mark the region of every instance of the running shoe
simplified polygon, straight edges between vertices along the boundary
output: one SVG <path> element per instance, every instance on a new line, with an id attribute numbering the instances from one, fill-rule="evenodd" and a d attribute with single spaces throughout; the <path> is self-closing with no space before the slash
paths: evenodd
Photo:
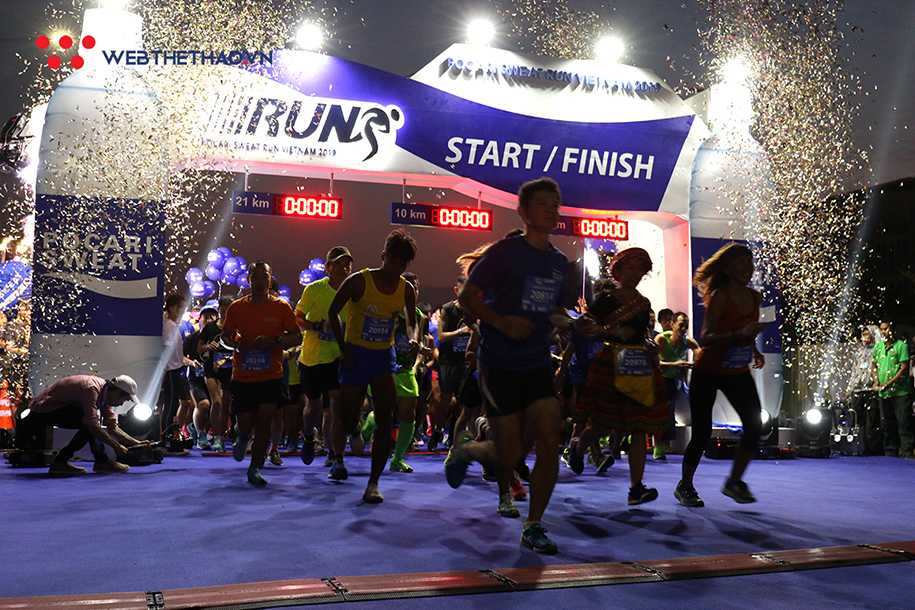
<path id="1" fill-rule="evenodd" d="M 315 438 L 313 435 L 310 440 L 306 437 L 303 441 L 300 453 L 302 462 L 306 465 L 310 465 L 314 461 L 316 450 L 316 443 Z"/>
<path id="2" fill-rule="evenodd" d="M 520 479 L 525 482 L 529 482 L 530 476 L 530 469 L 528 465 L 522 460 L 517 467 L 516 465 L 515 472 Z"/>
<path id="3" fill-rule="evenodd" d="M 500 498 L 497 510 L 500 516 L 507 518 L 518 518 L 520 515 L 520 511 L 516 505 L 511 493 L 501 495 Z"/>
<path id="4" fill-rule="evenodd" d="M 432 452 L 436 452 L 438 446 L 441 442 L 443 437 L 443 432 L 439 430 L 434 430 L 429 439 L 427 447 L 428 451 Z"/>
<path id="5" fill-rule="evenodd" d="M 225 453 L 226 451 L 224 441 L 220 438 L 215 438 L 212 443 L 212 448 L 214 452 L 221 453 Z"/>
<path id="6" fill-rule="evenodd" d="M 324 464 L 325 469 L 333 466 L 335 460 L 335 456 L 333 452 L 329 452 L 326 457 Z"/>
<path id="7" fill-rule="evenodd" d="M 650 502 L 658 498 L 658 491 L 654 488 L 647 488 L 641 483 L 631 487 L 628 496 L 628 505 L 636 505 Z"/>
<path id="8" fill-rule="evenodd" d="M 579 442 L 579 438 L 573 438 L 569 444 L 569 454 L 567 462 L 570 468 L 577 474 L 582 474 L 584 470 L 584 455 L 577 453 Z"/>
<path id="9" fill-rule="evenodd" d="M 523 530 L 520 542 L 522 546 L 529 548 L 539 553 L 550 554 L 555 554 L 559 551 L 556 543 L 549 539 L 546 535 L 547 530 L 539 523 L 533 523 L 531 524 L 526 524 Z"/>
<path id="10" fill-rule="evenodd" d="M 202 451 L 208 451 L 212 449 L 212 444 L 211 446 L 210 442 L 203 438 L 201 438 L 198 442 L 198 448 Z"/>
<path id="11" fill-rule="evenodd" d="M 268 459 L 270 463 L 276 466 L 282 466 L 283 462 L 279 453 L 278 449 L 272 449 L 268 454 Z"/>
<path id="12" fill-rule="evenodd" d="M 756 498 L 750 491 L 746 483 L 741 480 L 736 480 L 728 479 L 721 490 L 723 494 L 730 497 L 739 503 L 743 504 L 756 502 Z"/>
<path id="13" fill-rule="evenodd" d="M 235 440 L 233 441 L 232 450 L 233 458 L 238 462 L 244 461 L 247 451 L 248 439 L 236 434 Z"/>
<path id="14" fill-rule="evenodd" d="M 258 468 L 253 467 L 249 467 L 247 471 L 247 479 L 250 484 L 257 486 L 262 486 L 267 484 L 267 480 L 263 477 Z"/>
<path id="15" fill-rule="evenodd" d="M 597 473 L 604 473 L 615 463 L 615 459 L 611 453 L 605 456 L 600 462 L 597 467 Z"/>
<path id="16" fill-rule="evenodd" d="M 379 504 L 384 502 L 384 498 L 377 486 L 372 486 L 367 488 L 363 496 L 363 501 L 368 504 Z"/>
<path id="17" fill-rule="evenodd" d="M 674 497 L 679 501 L 682 506 L 691 507 L 704 507 L 704 502 L 699 495 L 696 490 L 692 485 L 684 485 L 681 480 L 677 485 L 674 492 Z"/>
<path id="18" fill-rule="evenodd" d="M 412 467 L 405 463 L 403 459 L 397 460 L 392 459 L 390 465 L 390 470 L 394 472 L 412 473 L 414 470 Z"/>
<path id="19" fill-rule="evenodd" d="M 105 474 L 120 473 L 126 473 L 130 468 L 129 466 L 110 459 L 104 462 L 97 462 L 93 467 L 93 472 Z"/>
<path id="20" fill-rule="evenodd" d="M 474 438 L 474 435 L 468 431 L 464 431 L 459 434 L 457 440 L 449 452 L 444 464 L 447 483 L 453 488 L 458 488 L 463 481 L 470 463 L 466 455 L 465 446 L 469 442 Z"/>
<path id="21" fill-rule="evenodd" d="M 511 493 L 514 499 L 518 501 L 526 501 L 528 493 L 519 479 L 513 477 L 510 483 L 510 487 Z"/>
<path id="22" fill-rule="evenodd" d="M 656 445 L 653 450 L 653 460 L 666 460 L 666 447 L 661 445 Z"/>
<path id="23" fill-rule="evenodd" d="M 497 482 L 497 477 L 494 469 L 484 465 L 482 465 L 482 480 L 489 482 Z"/>
<path id="24" fill-rule="evenodd" d="M 49 469 L 49 474 L 58 475 L 62 475 L 81 474 L 86 472 L 86 468 L 82 467 L 76 466 L 67 461 L 68 462 L 51 462 Z"/>
<path id="25" fill-rule="evenodd" d="M 328 475 L 328 478 L 334 480 L 345 480 L 348 478 L 348 474 L 347 470 L 342 461 L 335 460 Z"/>
<path id="26" fill-rule="evenodd" d="M 363 437 L 361 433 L 358 434 L 350 435 L 349 439 L 350 447 L 351 452 L 355 455 L 364 455 L 365 443 Z"/>

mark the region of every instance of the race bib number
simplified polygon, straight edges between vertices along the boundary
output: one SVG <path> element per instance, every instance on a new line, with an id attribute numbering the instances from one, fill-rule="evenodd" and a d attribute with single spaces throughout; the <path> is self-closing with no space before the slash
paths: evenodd
<path id="1" fill-rule="evenodd" d="M 366 316 L 361 334 L 361 340 L 369 342 L 382 343 L 390 341 L 396 322 L 395 318 L 379 318 Z"/>
<path id="2" fill-rule="evenodd" d="M 652 375 L 652 368 L 648 356 L 647 350 L 638 348 L 623 348 L 618 350 L 617 368 L 620 375 Z"/>
<path id="3" fill-rule="evenodd" d="M 742 346 L 731 346 L 725 354 L 722 363 L 722 367 L 728 369 L 739 369 L 747 366 L 752 362 L 754 345 Z"/>
<path id="4" fill-rule="evenodd" d="M 319 340 L 324 341 L 336 342 L 336 338 L 334 334 L 327 321 L 323 321 L 323 326 L 318 332 L 318 336 Z M 345 336 L 345 330 L 346 326 L 344 322 L 341 326 L 342 326 L 342 330 Z"/>
<path id="5" fill-rule="evenodd" d="M 241 358 L 241 365 L 243 370 L 252 372 L 269 370 L 271 366 L 271 354 L 269 349 L 261 349 L 259 350 L 253 350 L 240 354 Z"/>
<path id="6" fill-rule="evenodd" d="M 232 367 L 232 359 L 233 353 L 224 351 L 213 351 L 213 362 L 216 363 L 221 361 L 225 361 L 217 368 L 223 369 Z"/>
<path id="7" fill-rule="evenodd" d="M 395 339 L 394 343 L 395 351 L 400 352 L 405 352 L 409 351 L 409 346 L 410 340 L 407 334 L 395 334 Z"/>
<path id="8" fill-rule="evenodd" d="M 470 339 L 470 335 L 457 335 L 453 340 L 452 344 L 454 352 L 465 352 Z"/>
<path id="9" fill-rule="evenodd" d="M 522 297 L 522 310 L 537 313 L 551 313 L 557 304 L 561 285 L 559 279 L 546 278 L 531 276 L 527 276 Z"/>

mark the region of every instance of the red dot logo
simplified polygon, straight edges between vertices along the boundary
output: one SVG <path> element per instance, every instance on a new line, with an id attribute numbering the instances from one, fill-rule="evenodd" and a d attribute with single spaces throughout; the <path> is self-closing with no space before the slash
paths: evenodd
<path id="1" fill-rule="evenodd" d="M 65 34 L 60 36 L 56 43 L 60 49 L 65 50 L 69 49 L 74 46 L 74 39 Z M 96 41 L 94 37 L 90 35 L 85 35 L 79 43 L 84 49 L 91 49 L 95 47 Z M 55 70 L 61 67 L 63 60 L 57 55 L 53 55 L 48 58 L 47 64 L 51 69 Z M 43 35 L 36 38 L 36 46 L 40 49 L 44 50 L 49 48 L 51 44 L 49 37 Z M 70 65 L 75 69 L 81 69 L 85 64 L 85 60 L 78 54 L 73 56 L 70 61 Z"/>

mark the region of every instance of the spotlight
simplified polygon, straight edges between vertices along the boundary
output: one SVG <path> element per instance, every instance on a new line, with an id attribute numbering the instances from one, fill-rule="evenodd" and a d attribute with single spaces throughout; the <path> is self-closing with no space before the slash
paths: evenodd
<path id="1" fill-rule="evenodd" d="M 606 36 L 599 40 L 596 46 L 596 55 L 600 60 L 617 63 L 623 55 L 625 50 L 623 43 L 617 38 L 613 36 Z"/>
<path id="2" fill-rule="evenodd" d="M 136 405 L 123 414 L 118 417 L 118 425 L 121 429 L 132 437 L 141 439 L 147 437 L 154 429 L 158 429 L 159 422 L 153 416 L 153 410 L 149 405 L 141 403 Z"/>
<path id="3" fill-rule="evenodd" d="M 495 34 L 495 28 L 488 20 L 482 19 L 476 19 L 468 25 L 467 35 L 467 39 L 469 43 L 474 45 L 485 46 L 489 44 Z"/>
<path id="4" fill-rule="evenodd" d="M 814 407 L 805 413 L 798 431 L 801 443 L 797 448 L 796 453 L 797 457 L 807 457 L 824 458 L 829 456 L 832 452 L 829 445 L 832 414 L 828 408 Z"/>
<path id="5" fill-rule="evenodd" d="M 843 455 L 863 455 L 865 447 L 862 431 L 857 422 L 857 413 L 845 403 L 839 403 L 832 411 L 834 424 L 831 431 L 830 447 L 833 452 Z"/>
<path id="6" fill-rule="evenodd" d="M 584 250 L 583 258 L 585 267 L 590 278 L 595 279 L 600 276 L 600 260 L 597 251 L 589 248 Z"/>
<path id="7" fill-rule="evenodd" d="M 299 29 L 296 36 L 296 41 L 301 49 L 315 51 L 320 49 L 324 41 L 324 32 L 322 28 L 316 24 L 312 23 L 305 23 Z"/>
<path id="8" fill-rule="evenodd" d="M 817 426 L 822 421 L 823 417 L 822 411 L 818 409 L 810 409 L 805 414 L 805 421 L 811 426 Z"/>
<path id="9" fill-rule="evenodd" d="M 100 4 L 103 8 L 112 9 L 125 9 L 128 3 L 128 0 L 101 0 Z"/>

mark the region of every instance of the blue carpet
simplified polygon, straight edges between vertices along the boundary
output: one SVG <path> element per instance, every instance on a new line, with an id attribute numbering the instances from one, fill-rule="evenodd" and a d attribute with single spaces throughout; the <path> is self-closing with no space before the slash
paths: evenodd
<path id="1" fill-rule="evenodd" d="M 706 504 L 705 508 L 682 508 L 671 495 L 680 471 L 680 456 L 646 464 L 645 484 L 659 488 L 660 499 L 638 507 L 627 507 L 628 471 L 625 458 L 600 477 L 590 467 L 579 477 L 564 466 L 544 522 L 561 553 L 549 558 L 518 547 L 521 522 L 498 517 L 496 486 L 480 480 L 478 466 L 472 466 L 464 486 L 452 491 L 443 480 L 443 455 L 408 455 L 416 473 L 385 473 L 380 484 L 386 499 L 380 506 L 360 503 L 369 469 L 369 456 L 346 459 L 351 478 L 339 484 L 328 480 L 320 458 L 306 468 L 296 456 L 287 456 L 285 466 L 264 468 L 269 486 L 256 490 L 245 481 L 245 466 L 227 457 L 202 457 L 195 452 L 189 457 L 169 457 L 160 465 L 132 468 L 128 474 L 50 478 L 44 470 L 0 468 L 0 510 L 5 524 L 0 562 L 0 598 L 177 589 L 261 581 L 582 563 L 632 561 L 915 540 L 915 462 L 876 456 L 753 462 L 746 478 L 760 502 L 741 506 L 718 492 L 731 462 L 703 459 L 695 483 Z M 915 608 L 915 562 L 790 573 L 557 590 L 448 597 L 415 601 L 448 608 L 503 607 L 548 608 L 569 604 L 733 608 Z M 347 604 L 381 609 L 415 602 L 388 600 Z"/>

